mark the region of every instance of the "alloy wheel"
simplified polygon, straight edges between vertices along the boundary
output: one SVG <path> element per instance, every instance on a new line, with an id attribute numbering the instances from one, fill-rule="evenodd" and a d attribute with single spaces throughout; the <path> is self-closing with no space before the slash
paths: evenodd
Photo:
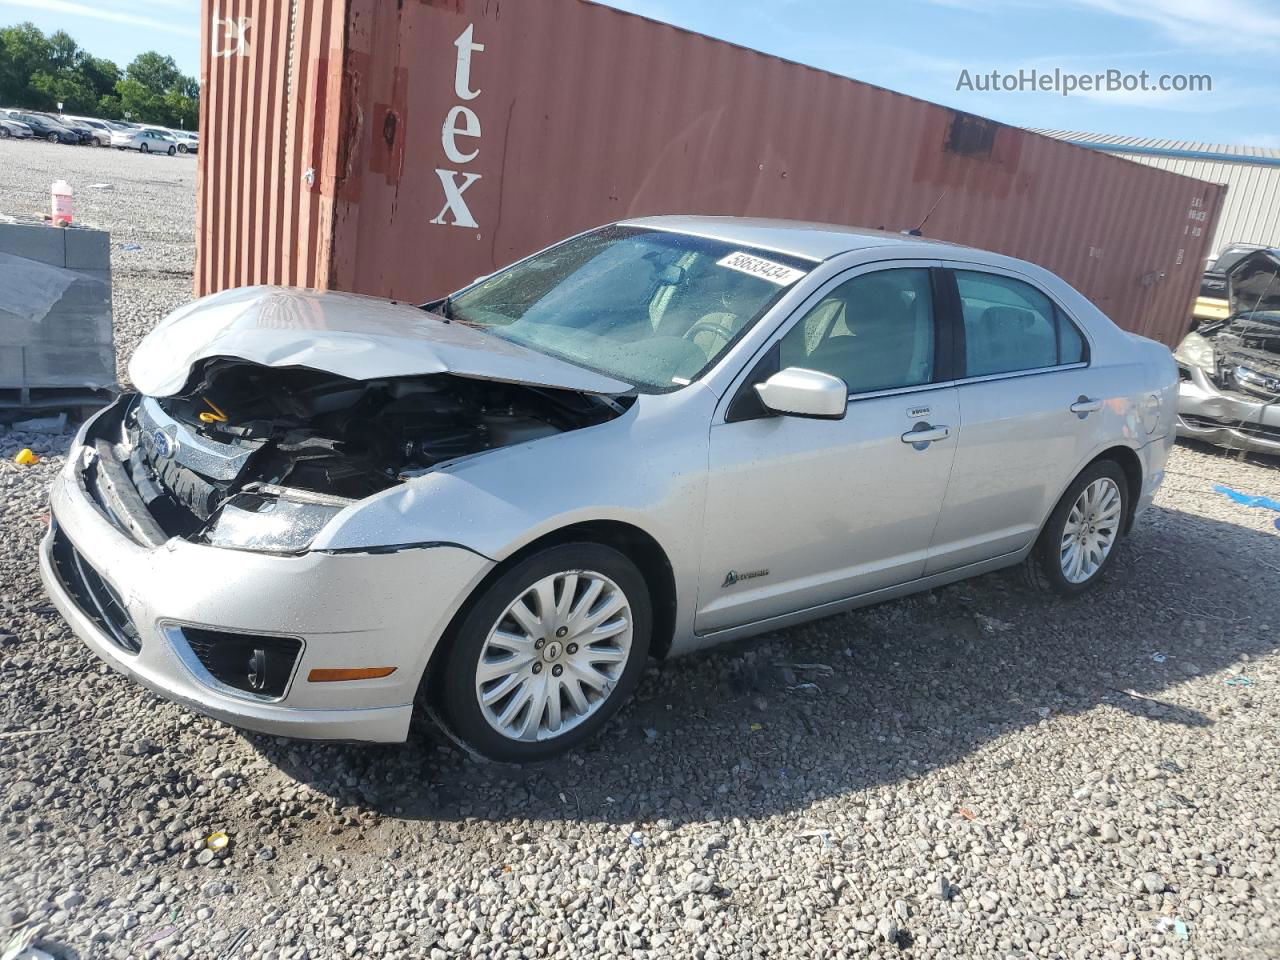
<path id="1" fill-rule="evenodd" d="M 1100 569 L 1115 544 L 1120 529 L 1123 500 L 1118 485 L 1109 477 L 1099 477 L 1083 489 L 1067 515 L 1060 545 L 1060 559 L 1062 574 L 1069 583 L 1078 584 L 1087 581 Z"/>
<path id="2" fill-rule="evenodd" d="M 606 703 L 628 664 L 633 640 L 633 618 L 629 600 L 615 581 L 598 572 L 576 570 L 556 573 L 539 579 L 512 601 L 490 631 L 476 666 L 475 693 L 486 722 L 501 735 L 511 740 L 538 741 L 557 738 L 595 714 Z"/>

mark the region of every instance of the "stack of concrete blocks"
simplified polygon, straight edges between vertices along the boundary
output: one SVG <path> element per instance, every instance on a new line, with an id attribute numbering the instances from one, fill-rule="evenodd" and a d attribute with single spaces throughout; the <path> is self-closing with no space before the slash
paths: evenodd
<path id="1" fill-rule="evenodd" d="M 0 221 L 0 408 L 46 408 L 86 406 L 108 402 L 116 385 L 113 337 L 109 234 L 104 231 L 75 227 L 56 227 L 37 220 L 22 221 L 6 218 Z"/>

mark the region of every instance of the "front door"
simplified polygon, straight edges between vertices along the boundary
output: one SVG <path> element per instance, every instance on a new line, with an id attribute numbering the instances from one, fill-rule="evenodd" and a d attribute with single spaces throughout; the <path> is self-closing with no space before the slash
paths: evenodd
<path id="1" fill-rule="evenodd" d="M 843 378 L 851 394 L 846 416 L 838 421 L 771 415 L 737 421 L 718 420 L 710 431 L 708 500 L 696 630 L 711 633 L 859 595 L 920 577 L 948 483 L 959 427 L 957 394 L 941 356 L 935 311 L 931 263 L 914 263 L 850 271 L 818 292 L 776 344 L 778 366 L 814 369 Z"/>

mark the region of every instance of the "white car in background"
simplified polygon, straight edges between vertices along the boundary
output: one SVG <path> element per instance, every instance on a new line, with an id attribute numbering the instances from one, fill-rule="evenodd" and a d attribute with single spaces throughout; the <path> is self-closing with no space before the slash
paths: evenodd
<path id="1" fill-rule="evenodd" d="M 86 128 L 90 130 L 97 146 L 102 147 L 112 146 L 112 130 L 105 121 L 77 116 L 65 115 L 61 119 L 65 122 L 80 127 Z"/>
<path id="2" fill-rule="evenodd" d="M 189 131 L 180 131 L 170 131 L 177 141 L 178 152 L 196 154 L 199 149 L 199 134 Z"/>
<path id="3" fill-rule="evenodd" d="M 32 138 L 34 134 L 31 127 L 0 112 L 0 139 L 18 138 L 23 139 Z"/>
<path id="4" fill-rule="evenodd" d="M 121 150 L 134 149 L 142 153 L 162 153 L 172 156 L 178 152 L 177 142 L 172 136 L 162 131 L 146 129 L 116 131 L 111 134 L 111 145 Z"/>

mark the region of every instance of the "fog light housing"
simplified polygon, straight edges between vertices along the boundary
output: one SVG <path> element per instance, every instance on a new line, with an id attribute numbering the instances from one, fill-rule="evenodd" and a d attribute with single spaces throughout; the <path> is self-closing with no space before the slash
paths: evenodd
<path id="1" fill-rule="evenodd" d="M 210 687 L 233 696 L 265 700 L 279 700 L 285 695 L 301 655 L 304 643 L 299 638 L 235 633 L 188 626 L 166 628 L 180 657 L 196 677 Z"/>

